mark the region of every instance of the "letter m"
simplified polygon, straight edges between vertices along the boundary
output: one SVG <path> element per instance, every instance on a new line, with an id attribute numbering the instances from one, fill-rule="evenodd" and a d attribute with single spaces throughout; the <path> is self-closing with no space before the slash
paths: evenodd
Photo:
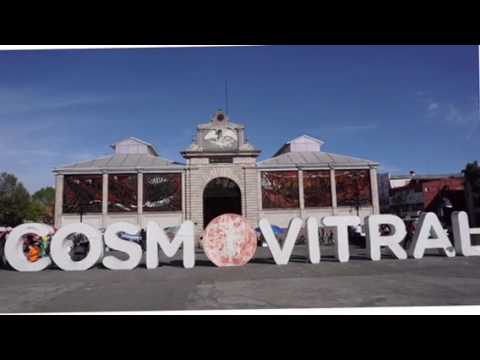
<path id="1" fill-rule="evenodd" d="M 147 240 L 146 259 L 147 269 L 154 269 L 158 267 L 159 263 L 159 246 L 167 257 L 171 258 L 175 256 L 179 250 L 183 247 L 183 263 L 184 267 L 189 269 L 195 267 L 195 255 L 194 232 L 194 224 L 190 220 L 183 223 L 172 241 L 170 240 L 165 232 L 157 223 L 153 222 L 148 223 L 147 228 Z"/>

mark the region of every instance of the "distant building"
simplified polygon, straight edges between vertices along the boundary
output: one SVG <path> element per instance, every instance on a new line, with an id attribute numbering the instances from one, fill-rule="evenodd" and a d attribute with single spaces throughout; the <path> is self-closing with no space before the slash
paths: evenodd
<path id="1" fill-rule="evenodd" d="M 165 227 L 177 226 L 187 219 L 195 222 L 197 235 L 217 216 L 227 213 L 242 214 L 252 226 L 257 226 L 260 218 L 267 218 L 274 224 L 286 228 L 291 219 L 297 216 L 305 219 L 309 216 L 348 215 L 358 215 L 363 219 L 369 215 L 379 213 L 377 174 L 378 162 L 324 152 L 322 141 L 305 135 L 286 143 L 271 159 L 257 162 L 260 151 L 247 141 L 244 125 L 232 123 L 224 112 L 218 111 L 208 123 L 199 125 L 194 143 L 181 153 L 187 164 L 180 164 L 161 158 L 153 145 L 136 138 L 129 138 L 112 146 L 114 153 L 106 157 L 61 167 L 55 170 L 56 178 L 56 226 L 82 221 L 98 228 L 104 228 L 113 223 L 123 221 L 145 227 L 149 221 L 154 221 Z"/>
<path id="2" fill-rule="evenodd" d="M 442 208 L 447 201 L 455 211 L 466 210 L 465 197 L 464 175 L 460 174 L 440 175 L 418 175 L 413 172 L 409 175 L 401 176 L 391 176 L 382 173 L 379 177 L 381 184 L 380 188 L 382 212 L 395 214 L 406 220 L 418 217 L 423 212 L 434 212 L 440 214 Z"/>

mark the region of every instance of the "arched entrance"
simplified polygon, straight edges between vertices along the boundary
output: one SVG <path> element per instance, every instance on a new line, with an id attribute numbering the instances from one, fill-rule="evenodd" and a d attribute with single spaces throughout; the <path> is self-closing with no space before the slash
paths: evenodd
<path id="1" fill-rule="evenodd" d="M 204 190 L 203 199 L 204 223 L 205 228 L 212 220 L 221 215 L 230 213 L 231 214 L 235 214 L 242 215 L 242 208 L 241 191 L 238 185 L 233 181 L 227 178 L 216 178 L 209 183 Z"/>

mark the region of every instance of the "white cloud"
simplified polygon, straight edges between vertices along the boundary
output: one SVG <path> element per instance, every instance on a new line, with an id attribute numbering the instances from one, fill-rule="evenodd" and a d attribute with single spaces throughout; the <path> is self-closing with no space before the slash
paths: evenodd
<path id="1" fill-rule="evenodd" d="M 378 128 L 379 127 L 375 124 L 362 124 L 360 125 L 349 125 L 338 127 L 337 126 L 336 130 L 343 131 L 353 131 L 351 132 L 361 131 L 374 130 Z"/>
<path id="2" fill-rule="evenodd" d="M 433 102 L 429 104 L 427 109 L 430 113 L 435 111 L 439 109 L 440 105 L 437 103 Z"/>
<path id="3" fill-rule="evenodd" d="M 462 109 L 453 103 L 442 103 L 430 96 L 427 97 L 423 91 L 421 96 L 419 91 L 417 94 L 425 107 L 426 118 L 438 124 L 442 124 L 457 127 L 463 131 L 467 129 L 468 133 L 465 139 L 470 140 L 475 132 L 480 128 L 480 110 L 475 110 L 471 111 Z"/>
<path id="4" fill-rule="evenodd" d="M 36 156 L 45 157 L 53 157 L 60 156 L 63 154 L 46 149 L 17 149 L 13 148 L 13 149 L 1 151 L 3 155 L 12 156 L 21 156 L 38 157 Z"/>
<path id="5" fill-rule="evenodd" d="M 113 97 L 104 95 L 92 94 L 50 94 L 36 92 L 26 89 L 12 89 L 0 88 L 0 115 L 7 115 L 23 114 L 31 112 L 64 110 L 73 107 L 87 105 L 100 104 L 109 101 Z"/>

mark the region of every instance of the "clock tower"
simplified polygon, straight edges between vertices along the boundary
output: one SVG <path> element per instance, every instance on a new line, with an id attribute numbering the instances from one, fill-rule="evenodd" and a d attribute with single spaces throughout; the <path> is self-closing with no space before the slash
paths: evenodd
<path id="1" fill-rule="evenodd" d="M 209 163 L 222 163 L 222 160 L 231 160 L 233 164 L 236 158 L 249 158 L 254 160 L 259 156 L 261 152 L 255 149 L 252 145 L 247 142 L 245 134 L 245 126 L 231 122 L 228 116 L 222 110 L 218 110 L 209 123 L 198 125 L 196 140 L 186 151 L 182 152 L 183 157 L 189 162 L 198 164 L 199 162 L 192 159 L 202 159 L 199 163 L 206 164 L 207 158 Z"/>
<path id="2" fill-rule="evenodd" d="M 247 141 L 244 126 L 230 121 L 225 111 L 219 110 L 213 116 L 208 123 L 199 125 L 197 129 L 195 141 L 189 148 L 181 153 L 187 161 L 186 186 L 187 197 L 186 216 L 196 224 L 197 233 L 201 233 L 206 226 L 216 217 L 225 214 L 238 214 L 244 216 L 252 225 L 256 225 L 258 213 L 258 178 L 256 168 L 256 161 L 261 152 Z"/>

